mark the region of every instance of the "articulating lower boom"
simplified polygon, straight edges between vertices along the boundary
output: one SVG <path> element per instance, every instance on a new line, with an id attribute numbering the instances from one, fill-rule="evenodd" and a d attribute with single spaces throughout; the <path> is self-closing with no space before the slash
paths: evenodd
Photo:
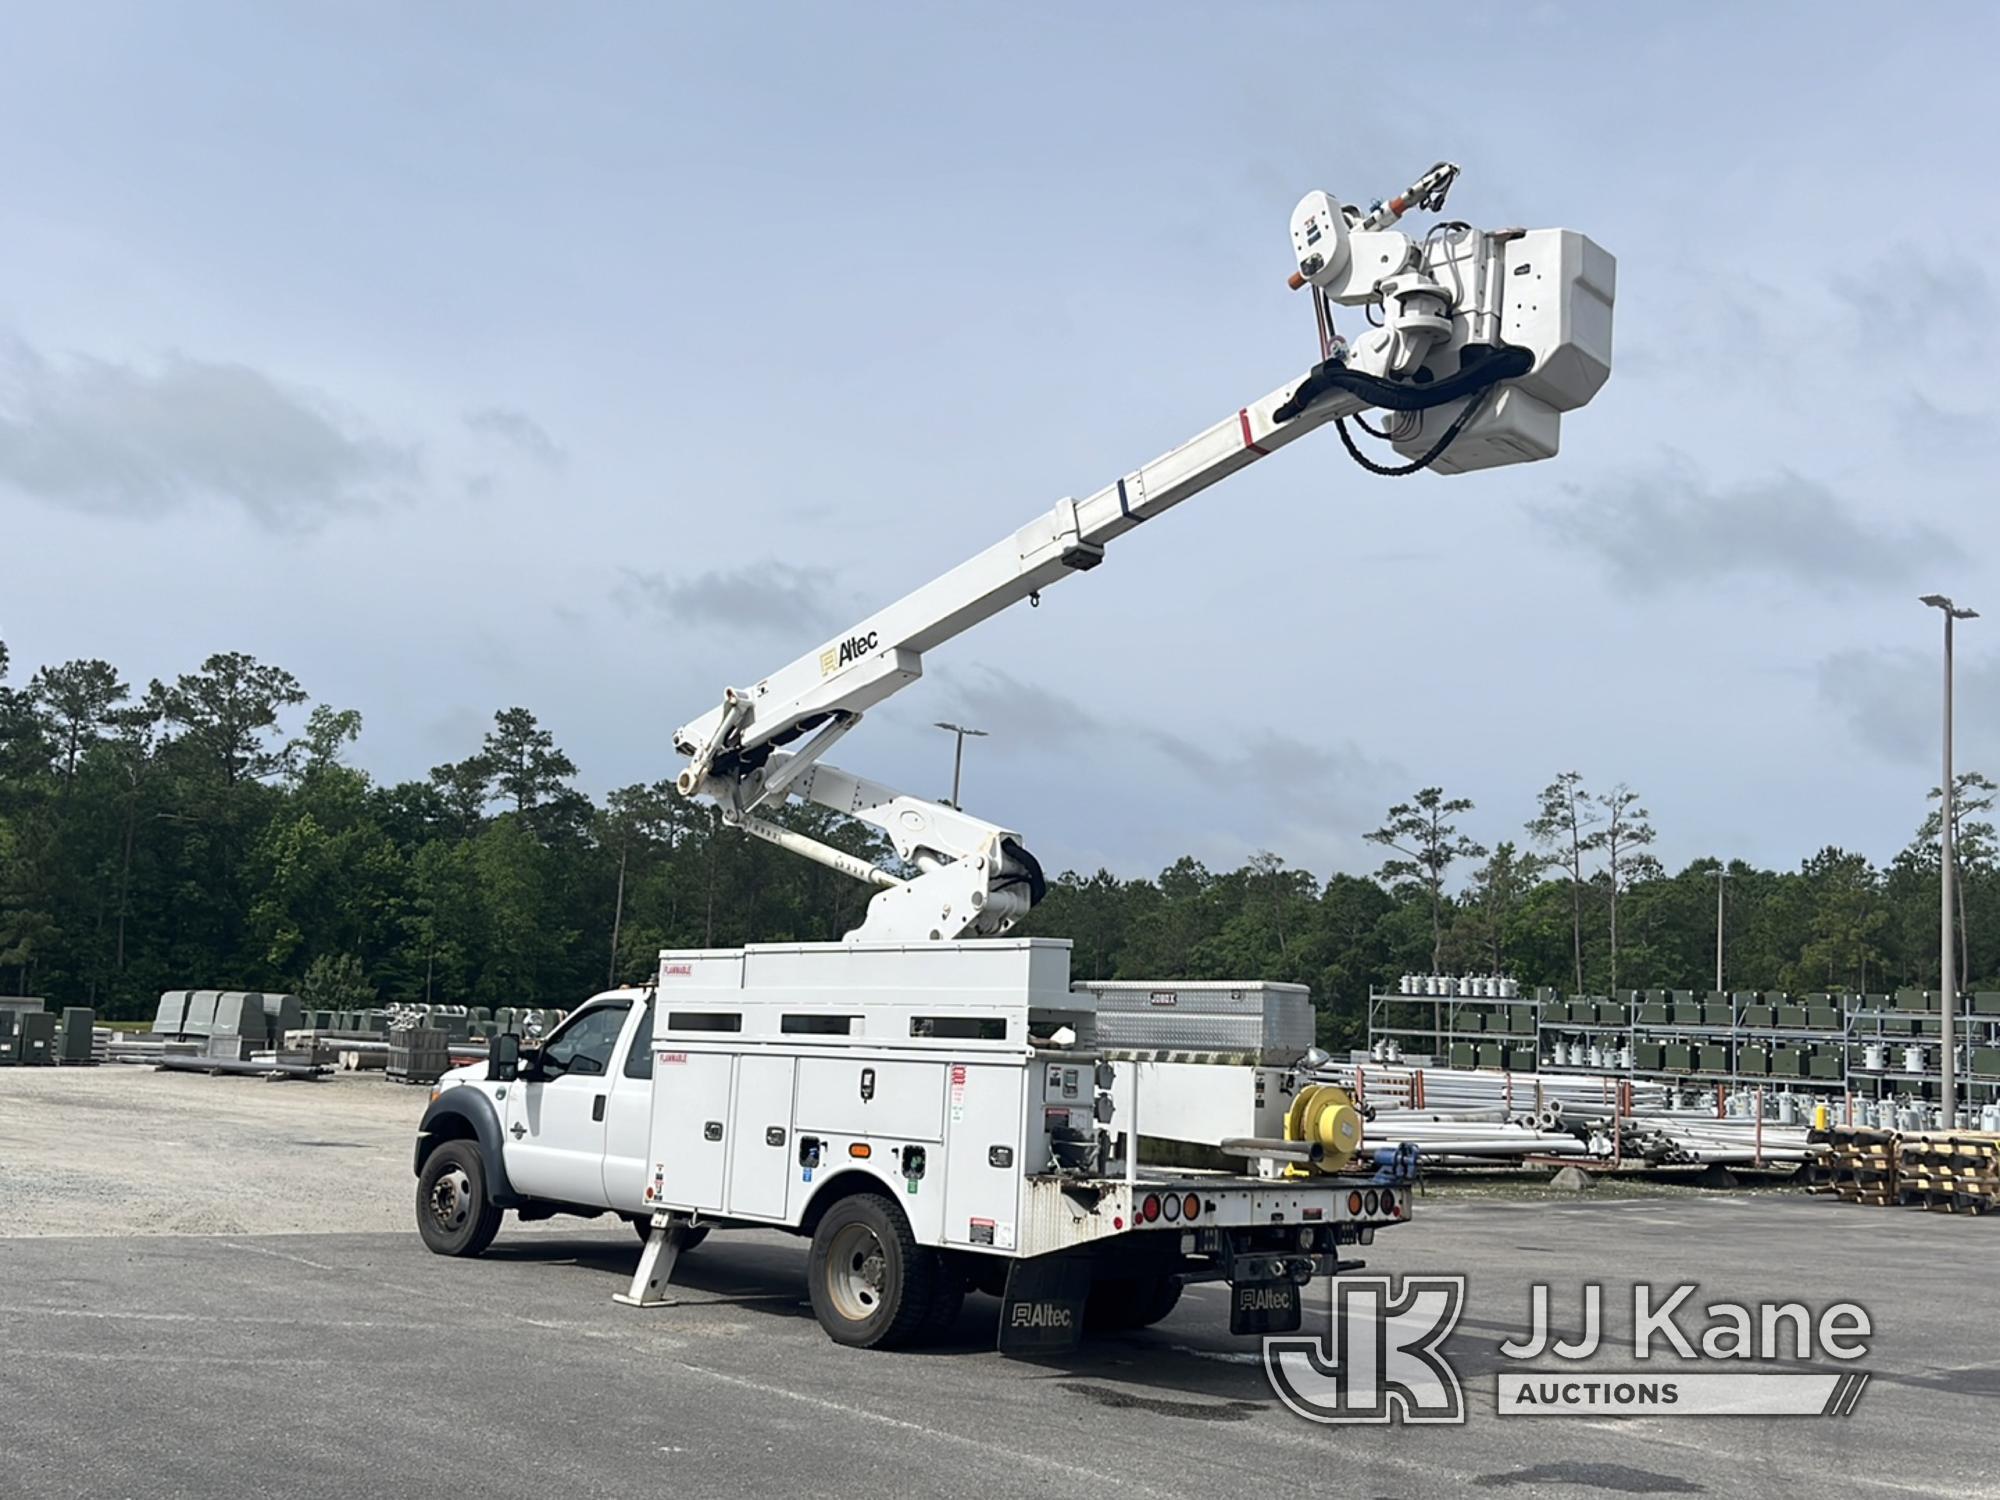
<path id="1" fill-rule="evenodd" d="M 1096 567 L 1115 538 L 1330 421 L 1358 462 L 1378 473 L 1453 472 L 1545 459 L 1557 452 L 1560 413 L 1586 404 L 1610 373 L 1613 258 L 1574 230 L 1482 230 L 1441 221 L 1419 241 L 1393 227 L 1410 208 L 1439 209 L 1459 169 L 1441 162 L 1403 193 L 1364 212 L 1318 192 L 1303 198 L 1293 214 L 1294 288 L 1310 287 L 1320 332 L 1321 364 L 1079 502 L 1073 498 L 747 690 L 728 688 L 719 707 L 675 731 L 675 747 L 690 761 L 677 780 L 681 794 L 714 799 L 729 824 L 881 887 L 851 938 L 895 943 L 1001 934 L 1041 899 L 1043 874 L 1015 831 L 841 771 L 821 758 L 868 710 L 921 675 L 923 653 L 1064 577 Z M 903 878 L 758 816 L 793 795 L 879 827 L 913 875 Z M 1346 424 L 1372 407 L 1389 413 L 1381 429 L 1361 425 L 1408 461 L 1392 468 L 1363 457 Z M 1333 328 L 1335 306 L 1368 308 L 1370 327 L 1349 344 Z"/>

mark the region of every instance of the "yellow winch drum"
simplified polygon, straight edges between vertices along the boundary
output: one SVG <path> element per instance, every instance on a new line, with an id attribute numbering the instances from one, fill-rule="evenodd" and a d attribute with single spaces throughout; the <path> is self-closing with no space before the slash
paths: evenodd
<path id="1" fill-rule="evenodd" d="M 1346 1090 L 1333 1085 L 1307 1085 L 1300 1090 L 1289 1107 L 1284 1124 L 1284 1139 L 1320 1147 L 1324 1155 L 1316 1164 L 1288 1166 L 1289 1176 L 1343 1171 L 1359 1152 L 1363 1142 L 1363 1116 Z"/>

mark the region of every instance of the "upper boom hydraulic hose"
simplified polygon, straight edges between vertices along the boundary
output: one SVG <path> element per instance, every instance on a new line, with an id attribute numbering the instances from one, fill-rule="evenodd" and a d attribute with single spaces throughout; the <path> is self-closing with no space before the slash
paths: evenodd
<path id="1" fill-rule="evenodd" d="M 1376 406 L 1395 411 L 1422 411 L 1472 395 L 1500 382 L 1527 374 L 1534 362 L 1529 350 L 1510 346 L 1495 348 L 1481 357 L 1475 357 L 1476 346 L 1465 347 L 1460 368 L 1453 374 L 1423 385 L 1400 384 L 1352 370 L 1336 358 L 1322 363 L 1300 383 L 1289 399 L 1273 412 L 1273 420 L 1280 423 L 1292 420 L 1329 391 L 1345 390 Z"/>

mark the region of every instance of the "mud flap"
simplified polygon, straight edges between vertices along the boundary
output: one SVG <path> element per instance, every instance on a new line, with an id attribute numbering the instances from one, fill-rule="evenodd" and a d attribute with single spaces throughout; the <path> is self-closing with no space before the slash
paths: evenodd
<path id="1" fill-rule="evenodd" d="M 1080 1343 L 1084 1310 L 1092 1282 L 1091 1265 L 1087 1257 L 1050 1255 L 1012 1261 L 1009 1267 L 999 1322 L 998 1349 L 1002 1355 L 1046 1354 L 1071 1351 Z"/>
<path id="2" fill-rule="evenodd" d="M 1271 1281 L 1249 1281 L 1232 1284 L 1230 1303 L 1230 1330 L 1234 1335 L 1257 1335 L 1294 1332 L 1301 1327 L 1302 1301 L 1298 1284 L 1288 1279 Z"/>

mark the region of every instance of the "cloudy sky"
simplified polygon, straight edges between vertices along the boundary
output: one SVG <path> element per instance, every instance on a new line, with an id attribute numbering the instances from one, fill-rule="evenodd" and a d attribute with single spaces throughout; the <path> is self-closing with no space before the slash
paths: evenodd
<path id="1" fill-rule="evenodd" d="M 15 7 L 0 27 L 0 616 L 17 667 L 99 655 L 142 682 L 234 648 L 289 667 L 317 699 L 363 711 L 360 764 L 397 779 L 470 751 L 496 707 L 525 704 L 553 729 L 594 791 L 675 771 L 670 729 L 1049 507 L 1092 490 L 1306 369 L 1316 352 L 1308 305 L 1284 289 L 1289 208 L 1309 188 L 1368 201 L 1445 155 L 1465 166 L 1450 209 L 1479 223 L 1575 226 L 1618 256 L 1617 367 L 1551 463 L 1478 475 L 1377 480 L 1353 468 L 1330 432 L 1295 446 L 1114 547 L 1104 567 L 932 654 L 925 677 L 841 745 L 840 763 L 932 796 L 949 789 L 948 717 L 993 731 L 968 751 L 967 805 L 1024 830 L 1047 864 L 1148 873 L 1185 850 L 1225 864 L 1265 847 L 1321 874 L 1376 863 L 1361 837 L 1390 801 L 1433 782 L 1476 801 L 1470 832 L 1511 837 L 1555 771 L 1643 792 L 1670 864 L 1711 851 L 1787 866 L 1828 841 L 1887 857 L 1910 835 L 1936 774 L 1939 617 L 1915 596 L 1941 589 L 1992 614 L 1960 630 L 1960 763 L 2000 772 L 2000 560 L 1996 560 L 1995 201 L 1986 106 L 2000 17 L 1979 5 L 1903 27 L 1872 5 L 1446 8 L 1410 47 L 1375 6 L 696 7 L 444 4 Z"/>

